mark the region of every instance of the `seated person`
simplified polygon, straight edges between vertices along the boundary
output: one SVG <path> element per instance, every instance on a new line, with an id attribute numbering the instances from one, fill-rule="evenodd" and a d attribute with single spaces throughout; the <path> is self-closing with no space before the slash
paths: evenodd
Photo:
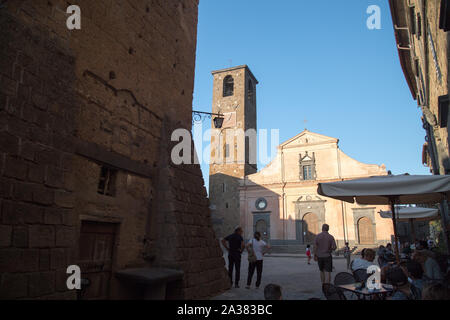
<path id="1" fill-rule="evenodd" d="M 410 285 L 407 277 L 401 267 L 391 267 L 386 270 L 386 281 L 394 287 L 394 291 L 391 300 L 408 300 L 412 299 L 410 289 Z"/>
<path id="2" fill-rule="evenodd" d="M 367 269 L 370 265 L 375 265 L 374 261 L 375 257 L 375 251 L 371 249 L 364 249 L 362 253 L 362 258 L 356 258 L 353 262 L 351 266 L 353 272 L 354 271 L 360 269 Z"/>
<path id="3" fill-rule="evenodd" d="M 450 300 L 450 291 L 448 287 L 440 283 L 432 283 L 434 284 L 427 285 L 424 287 L 422 295 L 422 300 Z"/>
<path id="4" fill-rule="evenodd" d="M 282 300 L 281 286 L 274 284 L 268 284 L 264 289 L 264 294 L 265 300 Z"/>
<path id="5" fill-rule="evenodd" d="M 408 276 L 408 280 L 411 286 L 411 291 L 413 298 L 417 300 L 421 300 L 422 296 L 423 286 L 423 279 L 422 281 L 423 274 L 423 270 L 421 265 L 417 261 L 411 260 L 413 261 L 408 261 L 406 264 L 406 273 Z"/>
<path id="6" fill-rule="evenodd" d="M 416 250 L 413 255 L 413 260 L 414 260 L 421 264 L 424 271 L 424 280 L 429 281 L 444 281 L 444 276 L 439 265 L 435 259 L 431 255 L 427 250 Z"/>
<path id="7" fill-rule="evenodd" d="M 402 253 L 407 256 L 409 256 L 412 252 L 410 245 L 407 241 L 404 245 L 403 250 L 402 248 Z"/>

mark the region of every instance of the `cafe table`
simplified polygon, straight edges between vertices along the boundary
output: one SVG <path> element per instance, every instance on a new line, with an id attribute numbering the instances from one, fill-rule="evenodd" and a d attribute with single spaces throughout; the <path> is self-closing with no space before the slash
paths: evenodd
<path id="1" fill-rule="evenodd" d="M 377 296 L 381 298 L 383 300 L 385 300 L 387 295 L 393 291 L 393 287 L 390 285 L 381 283 L 381 288 L 379 289 L 370 290 L 366 287 L 361 287 L 361 283 L 355 283 L 351 284 L 339 285 L 337 287 L 341 289 L 341 290 L 348 291 L 353 293 L 357 296 L 359 300 L 366 300 L 366 298 L 372 298 L 373 296 Z"/>

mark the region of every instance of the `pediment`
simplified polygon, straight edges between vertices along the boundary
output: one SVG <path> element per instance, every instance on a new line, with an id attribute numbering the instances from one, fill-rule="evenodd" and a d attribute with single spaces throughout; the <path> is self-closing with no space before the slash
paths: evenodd
<path id="1" fill-rule="evenodd" d="M 283 147 L 290 146 L 304 145 L 313 144 L 334 143 L 338 143 L 339 140 L 335 138 L 323 135 L 308 131 L 309 130 L 304 130 L 304 131 L 292 138 L 286 141 L 279 146 Z"/>

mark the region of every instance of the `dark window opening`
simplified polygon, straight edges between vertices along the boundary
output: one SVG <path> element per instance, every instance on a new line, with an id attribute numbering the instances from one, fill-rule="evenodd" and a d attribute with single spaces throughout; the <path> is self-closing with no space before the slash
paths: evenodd
<path id="1" fill-rule="evenodd" d="M 223 97 L 232 96 L 234 93 L 234 80 L 232 76 L 230 75 L 229 75 L 225 77 L 223 81 Z"/>
<path id="2" fill-rule="evenodd" d="M 441 0 L 440 16 L 439 27 L 441 29 L 442 29 L 447 32 L 448 31 L 450 31 L 450 0 Z"/>
<path id="3" fill-rule="evenodd" d="M 249 102 L 253 103 L 254 101 L 254 89 L 253 84 L 251 80 L 248 80 L 248 89 L 247 93 Z"/>
<path id="4" fill-rule="evenodd" d="M 417 16 L 417 36 L 420 40 L 420 38 L 422 34 L 422 21 L 420 13 L 418 13 Z"/>
<path id="5" fill-rule="evenodd" d="M 415 11 L 415 7 L 410 7 L 410 12 L 411 30 L 411 34 L 415 35 L 416 34 L 416 30 Z"/>
<path id="6" fill-rule="evenodd" d="M 448 120 L 450 104 L 450 97 L 449 95 L 445 95 L 443 96 L 439 96 L 438 99 L 438 121 L 441 128 L 444 128 L 448 126 Z"/>
<path id="7" fill-rule="evenodd" d="M 101 167 L 99 182 L 98 185 L 98 193 L 104 195 L 110 196 L 114 196 L 115 194 L 115 187 L 117 172 L 117 170 L 104 166 Z"/>
<path id="8" fill-rule="evenodd" d="M 226 208 L 229 208 L 229 206 L 227 202 L 226 204 Z"/>

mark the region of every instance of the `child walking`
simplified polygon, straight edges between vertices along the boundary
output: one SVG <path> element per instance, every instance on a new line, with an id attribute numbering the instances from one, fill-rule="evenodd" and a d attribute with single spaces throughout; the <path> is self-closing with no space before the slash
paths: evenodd
<path id="1" fill-rule="evenodd" d="M 307 260 L 308 262 L 306 263 L 310 264 L 311 257 L 311 253 L 310 246 L 309 243 L 306 248 L 306 253 L 308 260 Z"/>
<path id="2" fill-rule="evenodd" d="M 349 243 L 347 242 L 345 243 L 344 252 L 344 256 L 347 262 L 347 268 L 348 270 L 352 269 L 350 267 L 351 260 L 350 262 L 351 258 L 351 250 L 349 246 Z"/>

